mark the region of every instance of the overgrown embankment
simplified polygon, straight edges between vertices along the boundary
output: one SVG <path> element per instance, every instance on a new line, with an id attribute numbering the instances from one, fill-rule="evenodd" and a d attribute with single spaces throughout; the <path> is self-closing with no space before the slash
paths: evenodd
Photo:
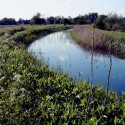
<path id="1" fill-rule="evenodd" d="M 125 94 L 123 94 L 119 97 L 114 93 L 110 93 L 106 97 L 105 92 L 101 87 L 92 86 L 92 87 L 88 84 L 84 82 L 80 84 L 73 81 L 66 75 L 56 71 L 50 70 L 48 66 L 44 64 L 40 63 L 31 55 L 24 49 L 20 48 L 20 45 L 13 41 L 9 39 L 15 37 L 6 35 L 1 37 L 0 48 L 0 125 L 20 125 L 24 124 L 31 125 L 49 124 L 47 125 L 68 124 L 74 125 L 89 124 L 93 125 L 98 124 L 125 124 Z M 17 32 L 14 34 L 22 34 Z M 25 34 L 23 39 L 25 40 Z M 22 31 L 27 33 L 27 31 Z"/>
<path id="2" fill-rule="evenodd" d="M 38 25 L 30 26 L 31 25 L 27 26 L 23 25 L 21 26 L 14 26 L 16 27 L 11 26 L 7 27 L 5 26 L 1 27 L 3 26 L 0 27 L 1 29 L 0 34 L 1 34 L 0 36 L 4 36 L 2 38 L 8 39 L 6 40 L 8 41 L 12 41 L 12 40 L 17 43 L 19 44 L 23 44 L 28 45 L 35 40 L 41 37 L 51 33 L 54 32 L 64 30 L 71 29 L 72 27 L 73 26 L 54 25 L 46 25 L 42 26 Z"/>
<path id="3" fill-rule="evenodd" d="M 84 26 L 76 25 L 71 33 L 72 36 L 75 41 L 82 46 L 87 48 L 88 49 L 94 48 L 95 51 L 97 51 L 109 53 L 109 52 L 114 55 L 121 58 L 125 58 L 125 34 L 124 32 L 112 31 L 108 31 L 96 29 L 91 26 L 87 25 Z"/>

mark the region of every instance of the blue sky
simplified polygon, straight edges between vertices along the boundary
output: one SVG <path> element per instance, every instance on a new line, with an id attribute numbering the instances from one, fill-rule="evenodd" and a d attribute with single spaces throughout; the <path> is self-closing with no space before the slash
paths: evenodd
<path id="1" fill-rule="evenodd" d="M 52 16 L 62 16 L 67 17 L 69 16 L 74 17 L 80 14 L 82 15 L 86 14 L 90 12 L 97 12 L 100 14 L 107 14 L 111 12 L 114 13 L 116 13 L 125 17 L 125 0 L 0 0 L 0 19 L 6 17 L 12 17 L 18 19 L 21 17 L 21 18 L 25 19 L 29 19 L 38 12 L 40 12 L 41 13 L 43 17 Z"/>

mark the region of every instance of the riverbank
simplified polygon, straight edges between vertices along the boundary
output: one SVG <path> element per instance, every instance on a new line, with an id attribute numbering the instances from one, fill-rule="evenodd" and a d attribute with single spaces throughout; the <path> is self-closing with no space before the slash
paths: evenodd
<path id="1" fill-rule="evenodd" d="M 120 58 L 125 58 L 125 34 L 124 32 L 108 31 L 96 29 L 95 30 L 92 26 L 88 25 L 80 26 L 82 25 L 76 25 L 75 27 L 74 25 L 73 31 L 71 33 L 72 38 L 81 46 L 86 48 L 87 49 L 92 49 L 93 47 L 94 51 L 96 51 L 106 53 L 111 53 L 111 54 Z"/>
<path id="2" fill-rule="evenodd" d="M 30 42 L 30 35 L 32 36 L 33 40 L 38 37 L 37 31 L 34 26 L 35 33 L 30 30 L 25 30 L 18 32 L 14 33 L 14 35 L 10 35 L 6 32 L 5 34 L 1 36 L 0 49 L 0 107 L 1 105 L 0 112 L 0 124 L 19 124 L 17 125 L 25 124 L 29 124 L 29 125 L 33 124 L 37 125 L 38 124 L 52 124 L 50 125 L 59 124 L 93 124 L 125 124 L 124 120 L 125 118 L 125 105 L 124 107 L 125 94 L 122 94 L 119 98 L 116 93 L 110 92 L 107 97 L 104 89 L 100 87 L 90 85 L 84 82 L 80 83 L 77 83 L 71 79 L 65 74 L 58 71 L 52 70 L 49 69 L 48 65 L 43 64 L 38 61 L 30 54 L 27 51 L 22 44 L 26 45 Z M 14 38 L 25 38 L 20 40 L 14 41 Z M 24 33 L 28 34 L 26 37 Z M 65 29 L 64 26 L 61 30 Z M 59 25 L 57 29 L 60 29 Z M 54 27 L 52 31 L 55 31 Z M 38 33 L 41 34 L 41 31 Z"/>

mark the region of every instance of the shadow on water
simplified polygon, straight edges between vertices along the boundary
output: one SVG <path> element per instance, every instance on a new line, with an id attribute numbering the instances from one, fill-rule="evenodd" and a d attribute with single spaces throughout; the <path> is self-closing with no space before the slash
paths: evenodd
<path id="1" fill-rule="evenodd" d="M 91 50 L 86 50 L 86 49 L 78 45 L 70 36 L 70 35 L 69 31 L 60 31 L 62 32 L 55 33 L 48 35 L 47 36 L 35 41 L 28 47 L 28 51 L 33 53 L 33 55 L 37 57 L 38 60 L 41 60 L 43 57 L 46 63 L 47 61 L 50 67 L 50 68 L 54 68 L 61 67 L 59 68 L 63 70 L 62 71 L 67 73 L 72 77 L 77 80 L 77 81 L 82 80 L 86 81 L 92 84 L 98 84 L 104 86 L 105 90 L 107 88 L 109 88 L 105 91 L 109 90 L 113 90 L 119 92 L 125 91 L 125 84 L 124 86 L 125 80 L 124 81 L 125 75 L 125 71 L 124 69 L 125 65 L 125 61 L 124 59 L 120 59 L 110 55 L 111 54 L 104 54 L 96 52 L 95 51 L 93 47 Z M 94 41 L 92 41 L 93 43 L 94 45 Z"/>

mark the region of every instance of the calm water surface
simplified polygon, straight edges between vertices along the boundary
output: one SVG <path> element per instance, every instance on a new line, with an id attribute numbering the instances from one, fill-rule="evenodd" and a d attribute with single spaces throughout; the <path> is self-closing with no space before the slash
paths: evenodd
<path id="1" fill-rule="evenodd" d="M 108 81 L 109 70 L 111 70 L 110 74 L 109 85 L 110 90 L 114 90 L 118 92 L 120 92 L 125 91 L 125 60 L 116 58 L 116 57 L 108 55 L 105 55 L 97 53 L 92 54 L 92 52 L 91 51 L 87 51 L 76 44 L 75 44 L 74 40 L 72 40 L 70 36 L 69 31 L 63 31 L 55 33 L 54 33 L 35 41 L 28 47 L 28 51 L 33 53 L 34 57 L 35 55 L 40 61 L 43 57 L 45 61 L 49 63 L 50 67 L 55 67 L 53 68 L 61 67 L 61 69 L 65 72 L 69 74 L 69 76 L 73 76 L 77 80 L 85 79 L 84 80 L 94 83 L 92 84 L 97 84 L 102 85 L 106 88 L 107 79 Z"/>

